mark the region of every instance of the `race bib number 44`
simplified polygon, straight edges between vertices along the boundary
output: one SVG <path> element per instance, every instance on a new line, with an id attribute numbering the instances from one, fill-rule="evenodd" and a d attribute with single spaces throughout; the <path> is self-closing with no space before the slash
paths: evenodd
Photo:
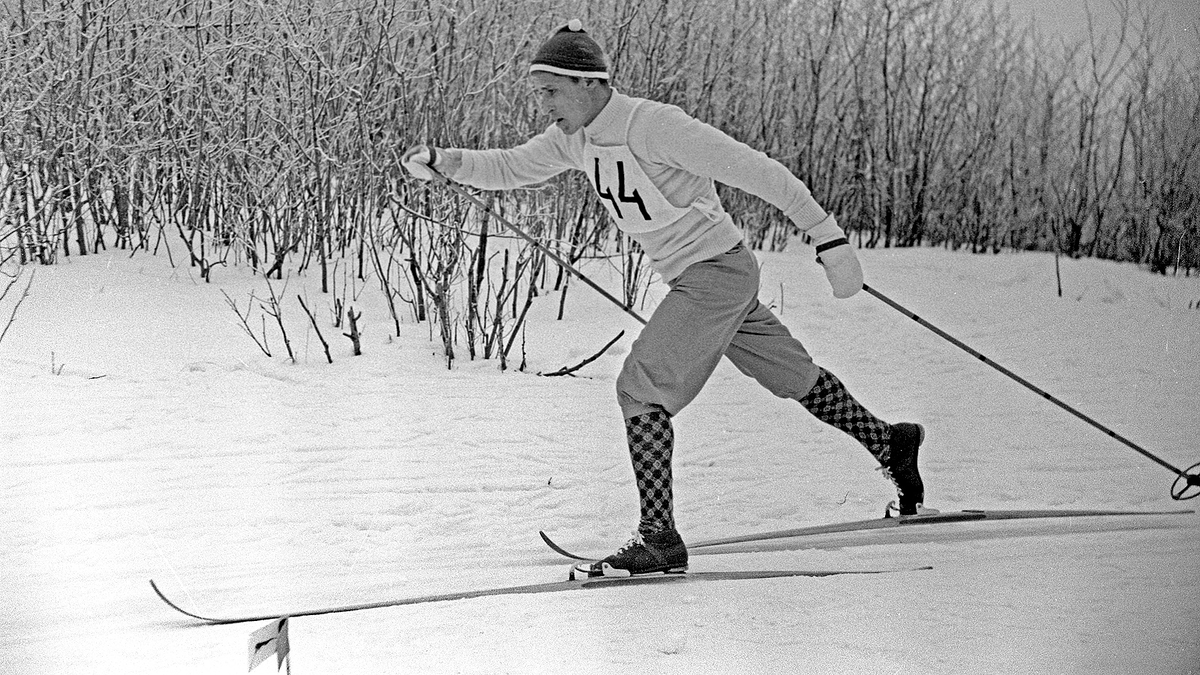
<path id="1" fill-rule="evenodd" d="M 676 207 L 667 200 L 646 174 L 627 147 L 590 147 L 592 163 L 589 179 L 605 207 L 621 230 L 633 233 L 651 232 L 671 224 L 687 213 L 689 209 Z"/>
<path id="2" fill-rule="evenodd" d="M 625 169 L 625 162 L 618 160 L 616 166 L 617 193 L 614 197 L 611 187 L 607 187 L 601 172 L 601 162 L 599 158 L 594 158 L 594 178 L 593 183 L 600 198 L 608 201 L 607 206 L 617 220 L 624 220 L 625 216 L 620 204 L 635 205 L 643 220 L 648 222 L 652 220 L 638 189 L 633 189 L 631 193 L 627 193 L 627 185 Z"/>

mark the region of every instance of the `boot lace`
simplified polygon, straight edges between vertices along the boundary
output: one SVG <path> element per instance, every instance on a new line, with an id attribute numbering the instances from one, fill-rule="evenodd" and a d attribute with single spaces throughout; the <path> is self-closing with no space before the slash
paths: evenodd
<path id="1" fill-rule="evenodd" d="M 890 467 L 882 465 L 876 468 L 896 489 L 898 496 L 903 497 L 903 490 L 896 478 Z"/>
<path id="2" fill-rule="evenodd" d="M 631 535 L 631 539 L 619 549 L 617 554 L 621 555 L 630 551 L 636 548 L 645 548 L 645 541 L 643 536 L 639 530 L 634 530 Z"/>

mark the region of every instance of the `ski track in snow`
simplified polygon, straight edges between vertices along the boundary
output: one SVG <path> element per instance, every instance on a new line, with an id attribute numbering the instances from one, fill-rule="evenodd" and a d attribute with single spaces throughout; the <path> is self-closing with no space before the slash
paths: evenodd
<path id="1" fill-rule="evenodd" d="M 497 361 L 460 361 L 449 371 L 428 327 L 406 318 L 399 338 L 371 281 L 361 282 L 365 355 L 352 357 L 314 277 L 288 280 L 284 313 L 299 363 L 287 364 L 277 332 L 268 327 L 275 359 L 261 355 L 224 302 L 222 288 L 244 308 L 252 290 L 263 298 L 266 285 L 242 268 L 218 268 L 210 285 L 156 257 L 114 252 L 41 268 L 0 356 L 0 673 L 245 673 L 246 637 L 257 625 L 195 627 L 153 597 L 150 577 L 186 608 L 217 615 L 272 612 L 562 579 L 568 564 L 544 547 L 535 533 L 544 528 L 570 549 L 606 553 L 625 541 L 636 520 L 636 499 L 612 384 L 638 325 L 581 286 L 570 289 L 565 322 L 555 322 L 558 294 L 536 300 L 524 341 L 531 373 L 576 364 L 624 329 L 627 336 L 574 379 L 499 371 Z M 1086 522 L 963 523 L 895 538 L 887 533 L 830 538 L 810 549 L 788 540 L 766 551 L 693 557 L 693 569 L 859 569 L 934 566 L 934 570 L 865 577 L 747 581 L 477 599 L 292 620 L 291 637 L 295 673 L 782 673 L 787 672 L 1200 673 L 1200 515 Z M 865 405 L 889 421 L 920 420 L 929 430 L 922 457 L 930 504 L 940 508 L 1116 508 L 1166 510 L 1197 505 L 1169 500 L 1170 473 L 1024 389 L 867 294 L 836 302 L 806 246 L 765 255 L 761 296 Z M 1065 298 L 1055 297 L 1053 258 L 1039 254 L 980 256 L 925 249 L 861 252 L 869 283 L 924 318 L 1179 467 L 1200 460 L 1200 309 L 1200 279 L 1153 276 L 1132 266 L 1092 260 L 1062 260 Z M 847 438 L 812 421 L 794 402 L 776 400 L 725 362 L 701 396 L 676 419 L 676 519 L 689 540 L 878 516 L 891 495 L 868 455 Z M 294 296 L 301 292 L 318 314 L 336 362 L 329 366 Z"/>

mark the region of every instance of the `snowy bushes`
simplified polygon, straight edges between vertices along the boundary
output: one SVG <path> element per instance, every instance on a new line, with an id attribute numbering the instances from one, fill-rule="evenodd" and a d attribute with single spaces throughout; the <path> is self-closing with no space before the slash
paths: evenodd
<path id="1" fill-rule="evenodd" d="M 611 53 L 617 87 L 674 103 L 788 164 L 864 246 L 935 244 L 976 250 L 1039 249 L 1138 261 L 1159 270 L 1200 268 L 1200 76 L 1167 60 L 1150 18 L 1127 6 L 1121 33 L 1062 50 L 1022 30 L 1006 17 L 967 0 L 673 1 L 602 0 L 565 7 L 545 0 L 517 3 L 457 0 L 392 2 L 201 0 L 164 4 L 143 0 L 77 0 L 53 5 L 7 0 L 0 11 L 0 246 L 24 263 L 115 248 L 151 251 L 195 267 L 206 280 L 223 265 L 246 265 L 278 279 L 288 272 L 320 274 L 325 292 L 339 262 L 385 286 L 397 324 L 408 305 L 415 320 L 436 319 L 448 351 L 462 337 L 471 355 L 498 356 L 511 347 L 524 300 L 546 285 L 567 283 L 532 251 L 489 232 L 486 218 L 449 196 L 405 180 L 396 159 L 413 142 L 472 147 L 513 145 L 546 126 L 524 92 L 523 71 L 534 46 L 566 18 L 579 15 Z M 591 255 L 620 255 L 626 301 L 633 303 L 647 282 L 638 251 L 611 232 L 581 179 L 565 177 L 544 187 L 497 196 L 494 203 L 572 260 Z M 756 247 L 780 248 L 792 233 L 785 218 L 752 197 L 726 190 L 722 195 Z"/>

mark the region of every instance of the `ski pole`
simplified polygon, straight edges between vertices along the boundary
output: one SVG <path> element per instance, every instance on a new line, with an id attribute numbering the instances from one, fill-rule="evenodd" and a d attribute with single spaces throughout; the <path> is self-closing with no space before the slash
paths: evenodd
<path id="1" fill-rule="evenodd" d="M 508 220 L 486 205 L 483 201 L 430 166 L 430 169 L 438 179 L 440 183 L 466 199 L 497 220 L 511 232 L 535 247 L 550 259 L 576 277 L 643 325 L 648 322 L 629 306 L 622 302 L 545 245 Z"/>
<path id="2" fill-rule="evenodd" d="M 1200 496 L 1200 462 L 1192 466 L 1186 471 L 1181 470 L 1130 440 L 1035 385 L 987 357 L 960 340 L 922 318 L 874 288 L 864 284 L 864 290 L 911 319 L 1025 387 L 1111 437 L 1176 474 L 1177 478 L 1172 486 L 1171 495 L 1174 500 L 1185 500 Z M 1193 488 L 1198 488 L 1193 494 L 1185 494 Z"/>
<path id="3" fill-rule="evenodd" d="M 1193 465 L 1186 471 L 1181 470 L 1166 461 L 1004 367 L 943 330 L 925 320 L 903 306 L 872 287 L 864 283 L 863 289 L 896 310 L 1030 390 L 1177 475 L 1171 490 L 1171 497 L 1176 500 L 1185 500 L 1200 496 L 1200 461 Z M 541 251 L 551 259 L 645 326 L 646 320 L 540 242 L 490 208 L 480 199 L 452 181 L 430 166 L 431 170 L 441 183 L 491 215 L 509 230 Z M 1196 488 L 1195 492 L 1187 494 L 1192 488 Z"/>

